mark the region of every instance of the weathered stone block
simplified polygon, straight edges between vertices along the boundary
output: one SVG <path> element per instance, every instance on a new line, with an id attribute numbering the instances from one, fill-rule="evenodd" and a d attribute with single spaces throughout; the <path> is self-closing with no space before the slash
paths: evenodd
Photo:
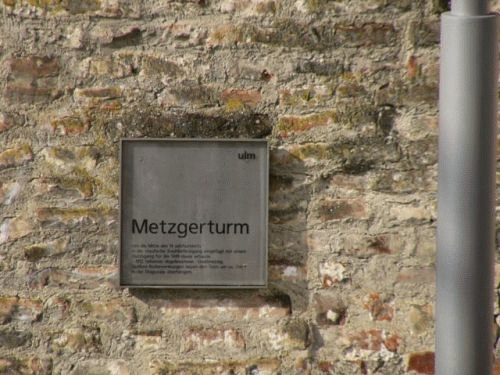
<path id="1" fill-rule="evenodd" d="M 32 288 L 41 288 L 47 286 L 52 286 L 63 287 L 74 290 L 95 289 L 102 287 L 104 283 L 108 282 L 111 277 L 115 276 L 115 273 L 111 272 L 103 266 L 103 274 L 97 275 L 87 272 L 85 267 L 69 271 L 49 267 L 34 272 L 28 275 L 27 283 Z"/>
<path id="2" fill-rule="evenodd" d="M 255 16 L 264 14 L 269 13 L 273 13 L 273 14 L 277 11 L 277 7 L 280 5 L 281 1 L 277 0 L 278 1 L 270 0 L 272 1 L 258 0 L 224 0 L 219 6 L 220 11 L 224 13 L 244 12 L 245 16 Z"/>
<path id="3" fill-rule="evenodd" d="M 4 182 L 4 183 L 0 182 L 0 205 L 10 205 L 14 202 L 21 192 L 24 187 L 24 182 L 14 181 Z"/>
<path id="4" fill-rule="evenodd" d="M 352 82 L 341 82 L 337 87 L 335 93 L 336 96 L 340 98 L 352 98 L 367 94 L 367 91 L 364 85 L 358 83 Z"/>
<path id="5" fill-rule="evenodd" d="M 54 350 L 72 353 L 84 351 L 85 352 L 96 352 L 100 350 L 101 346 L 101 338 L 99 329 L 86 326 L 87 327 L 68 328 L 60 332 L 54 332 L 52 335 L 52 346 Z"/>
<path id="6" fill-rule="evenodd" d="M 47 253 L 47 249 L 45 246 L 41 245 L 32 245 L 25 248 L 23 254 L 24 256 L 28 261 L 35 262 L 43 258 Z"/>
<path id="7" fill-rule="evenodd" d="M 236 26 L 228 24 L 222 24 L 224 25 L 219 25 L 211 30 L 207 39 L 206 44 L 211 48 L 222 45 L 228 45 L 243 41 L 243 34 Z"/>
<path id="8" fill-rule="evenodd" d="M 285 116 L 280 118 L 276 126 L 277 130 L 281 136 L 286 137 L 291 134 L 294 134 L 307 131 L 316 127 L 321 127 L 335 124 L 338 120 L 338 113 L 335 111 L 329 111 L 327 112 L 305 116 Z"/>
<path id="9" fill-rule="evenodd" d="M 246 110 L 248 108 L 253 108 L 258 105 L 262 98 L 261 92 L 257 90 L 245 89 L 226 89 L 220 94 L 220 98 L 225 105 L 227 110 L 231 112 L 236 111 Z"/>
<path id="10" fill-rule="evenodd" d="M 87 360 L 79 361 L 69 375 L 129 375 L 137 373 L 137 370 L 126 361 L 121 359 L 117 360 L 113 359 L 111 360 Z"/>
<path id="11" fill-rule="evenodd" d="M 401 158 L 401 150 L 397 144 L 385 142 L 382 137 L 375 137 L 370 136 L 353 139 L 342 139 L 330 146 L 331 158 L 336 159 L 341 161 L 341 167 L 345 174 L 361 174 L 373 168 L 376 164 L 393 163 L 398 162 Z"/>
<path id="12" fill-rule="evenodd" d="M 309 328 L 305 322 L 299 321 L 293 321 L 282 327 L 263 328 L 261 333 L 263 337 L 262 341 L 267 352 L 276 351 L 283 351 L 287 352 L 293 350 L 304 350 L 308 345 Z"/>
<path id="13" fill-rule="evenodd" d="M 78 135 L 83 133 L 88 130 L 90 125 L 89 121 L 85 119 L 78 115 L 71 115 L 52 119 L 50 122 L 50 126 L 54 132 L 58 132 L 63 135 Z"/>
<path id="14" fill-rule="evenodd" d="M 0 329 L 0 348 L 13 349 L 24 345 L 28 343 L 28 341 L 32 338 L 32 334 L 28 331 L 19 331 L 7 328 L 8 329 Z"/>
<path id="15" fill-rule="evenodd" d="M 331 62 L 326 62 L 320 61 L 303 60 L 298 62 L 295 69 L 297 73 L 312 73 L 321 76 L 335 76 L 343 73 L 346 69 L 344 66 L 344 62 L 339 60 L 335 60 Z"/>
<path id="16" fill-rule="evenodd" d="M 29 161 L 33 160 L 33 155 L 32 150 L 30 145 L 26 144 L 24 144 L 17 146 L 13 147 L 0 152 L 0 170 L 5 168 L 22 165 Z"/>
<path id="17" fill-rule="evenodd" d="M 337 45 L 371 46 L 374 45 L 391 45 L 396 43 L 399 34 L 394 25 L 390 23 L 371 22 L 361 23 L 350 23 L 340 22 L 335 25 L 335 41 Z"/>
<path id="18" fill-rule="evenodd" d="M 409 193 L 414 193 L 420 191 L 436 190 L 435 170 L 425 169 L 416 169 L 418 170 L 406 171 L 389 170 L 387 171 L 377 171 L 377 173 L 370 176 L 368 184 L 370 190 L 386 193 L 394 194 Z"/>
<path id="19" fill-rule="evenodd" d="M 321 107 L 331 105 L 331 101 L 334 97 L 334 88 L 327 85 L 316 85 L 312 86 L 297 88 L 281 88 L 278 90 L 279 104 L 282 109 L 290 109 L 296 111 L 301 109 L 308 110 L 321 106 Z"/>
<path id="20" fill-rule="evenodd" d="M 84 0 L 82 1 L 68 0 L 6 0 L 3 2 L 7 5 L 12 7 L 17 6 L 28 6 L 38 8 L 47 11 L 55 13 L 66 11 L 72 14 L 77 14 L 96 11 L 96 10 L 100 9 L 100 0 Z"/>
<path id="21" fill-rule="evenodd" d="M 72 312 L 79 315 L 83 315 L 92 320 L 96 320 L 110 322 L 118 322 L 127 323 L 134 319 L 135 313 L 132 306 L 125 302 L 119 299 L 110 299 L 106 301 L 97 301 L 89 299 L 84 301 L 79 302 L 71 307 L 73 308 Z"/>
<path id="22" fill-rule="evenodd" d="M 304 162 L 310 161 L 312 159 L 313 163 L 321 160 L 328 159 L 330 155 L 329 145 L 326 143 L 317 143 L 313 143 L 303 144 L 299 146 L 295 147 L 290 150 L 290 153 L 298 159 Z"/>
<path id="23" fill-rule="evenodd" d="M 27 285 L 31 288 L 42 288 L 46 286 L 59 286 L 66 285 L 69 279 L 69 275 L 65 272 L 53 267 L 50 267 L 39 270 L 33 272 L 27 275 Z"/>
<path id="24" fill-rule="evenodd" d="M 166 76 L 172 79 L 181 76 L 185 74 L 184 70 L 176 63 L 165 58 L 146 55 L 142 58 L 141 67 L 141 75 L 148 76 L 158 77 L 159 76 Z"/>
<path id="25" fill-rule="evenodd" d="M 122 78 L 131 76 L 137 73 L 138 69 L 138 62 L 139 58 L 133 54 L 124 52 L 100 57 L 96 56 L 82 60 L 79 67 L 81 77 L 84 78 L 94 77 L 101 78 L 105 77 Z"/>
<path id="26" fill-rule="evenodd" d="M 420 47 L 424 47 L 433 46 L 439 44 L 440 28 L 440 24 L 438 18 L 434 19 L 431 19 L 415 21 L 410 22 L 409 27 L 410 27 L 409 34 L 411 40 L 416 46 Z"/>
<path id="27" fill-rule="evenodd" d="M 41 153 L 44 157 L 46 163 L 60 173 L 68 173 L 76 169 L 83 169 L 91 172 L 96 166 L 99 153 L 98 149 L 92 146 L 77 146 L 75 147 L 49 147 L 42 150 Z"/>
<path id="28" fill-rule="evenodd" d="M 118 278 L 118 267 L 114 266 L 80 266 L 82 267 L 77 267 L 71 270 L 70 274 L 71 280 L 71 285 L 80 289 L 97 289 L 105 285 L 113 288 Z"/>
<path id="29" fill-rule="evenodd" d="M 347 200 L 339 199 L 328 199 L 324 198 L 318 203 L 317 214 L 318 218 L 323 222 L 348 218 L 362 219 L 367 217 L 367 212 L 365 203 L 359 199 L 351 199 Z"/>
<path id="30" fill-rule="evenodd" d="M 427 103 L 432 104 L 436 102 L 438 98 L 438 82 L 421 82 L 414 84 L 408 85 L 407 92 L 401 101 L 403 104 L 407 105 L 423 103 Z"/>
<path id="31" fill-rule="evenodd" d="M 14 121 L 13 116 L 9 114 L 4 112 L 0 112 L 0 133 L 9 129 L 14 126 Z"/>
<path id="32" fill-rule="evenodd" d="M 61 195 L 65 197 L 80 196 L 84 198 L 88 198 L 92 196 L 94 191 L 94 180 L 89 176 L 63 176 L 59 177 L 42 178 L 34 180 L 32 185 L 37 195 L 41 195 L 50 194 L 54 196 Z"/>
<path id="33" fill-rule="evenodd" d="M 19 298 L 14 296 L 0 296 L 0 324 L 4 324 L 8 323 L 12 320 L 12 316 L 15 312 L 15 311 Z"/>
<path id="34" fill-rule="evenodd" d="M 325 288 L 328 288 L 340 282 L 341 282 L 347 278 L 346 272 L 346 268 L 340 263 L 332 261 L 327 261 L 319 264 L 319 274 L 321 278 L 322 283 Z"/>
<path id="35" fill-rule="evenodd" d="M 7 374 L 11 373 L 14 374 L 20 374 L 22 370 L 26 370 L 19 361 L 15 359 L 1 358 L 0 359 L 0 371 Z"/>
<path id="36" fill-rule="evenodd" d="M 198 329 L 192 328 L 183 334 L 183 342 L 181 345 L 183 352 L 210 350 L 210 351 L 219 350 L 226 352 L 240 352 L 244 350 L 246 345 L 244 338 L 240 332 L 234 329 Z"/>
<path id="37" fill-rule="evenodd" d="M 209 86 L 192 84 L 187 84 L 175 86 L 168 89 L 159 96 L 159 103 L 164 106 L 176 106 L 200 107 L 215 106 L 218 102 L 218 90 L 214 87 Z"/>
<path id="38" fill-rule="evenodd" d="M 57 57 L 30 55 L 22 58 L 14 58 L 9 61 L 10 75 L 15 78 L 31 79 L 57 76 L 60 71 L 60 63 Z"/>
<path id="39" fill-rule="evenodd" d="M 402 284 L 418 286 L 429 285 L 435 285 L 436 276 L 434 267 L 416 267 L 418 268 L 408 269 L 400 272 L 397 277 L 397 282 Z"/>
<path id="40" fill-rule="evenodd" d="M 395 220 L 399 222 L 408 221 L 431 221 L 433 217 L 432 209 L 429 207 L 414 205 L 395 205 L 390 208 L 390 216 Z"/>
<path id="41" fill-rule="evenodd" d="M 371 319 L 374 321 L 392 321 L 394 317 L 395 313 L 394 301 L 392 296 L 383 296 L 377 292 L 373 292 L 366 296 L 363 301 L 363 305 L 364 309 L 369 311 Z"/>
<path id="42" fill-rule="evenodd" d="M 408 315 L 408 319 L 411 325 L 411 328 L 414 333 L 421 333 L 426 331 L 432 327 L 434 320 L 433 307 L 431 304 L 419 305 L 413 304 L 410 308 Z"/>
<path id="43" fill-rule="evenodd" d="M 332 361 L 322 360 L 320 361 L 319 361 L 317 365 L 322 374 L 329 375 L 333 375 L 335 374 L 334 369 L 335 371 L 335 363 Z"/>
<path id="44" fill-rule="evenodd" d="M 58 58 L 43 56 L 30 55 L 26 57 L 14 58 L 10 59 L 9 64 L 10 72 L 8 82 L 5 88 L 4 94 L 6 98 L 12 105 L 20 102 L 25 104 L 44 103 L 49 102 L 63 94 L 56 86 L 55 77 L 57 77 L 60 71 L 60 64 Z"/>
<path id="45" fill-rule="evenodd" d="M 329 184 L 333 189 L 338 190 L 343 190 L 347 195 L 347 192 L 354 192 L 356 195 L 364 193 L 367 189 L 367 178 L 363 175 L 336 174 L 329 179 Z M 362 164 L 358 167 L 362 170 Z M 365 167 L 368 168 L 369 164 Z M 377 172 L 377 174 L 381 172 Z"/>
<path id="46" fill-rule="evenodd" d="M 352 360 L 355 359 L 366 359 L 377 352 L 384 351 L 395 353 L 399 350 L 402 340 L 398 334 L 394 333 L 389 333 L 381 329 L 373 328 L 374 329 L 362 330 L 349 336 L 349 345 L 348 358 Z"/>
<path id="47" fill-rule="evenodd" d="M 17 104 L 21 103 L 28 104 L 34 104 L 47 103 L 58 98 L 62 95 L 62 92 L 51 84 L 47 85 L 40 85 L 35 82 L 29 83 L 23 83 L 9 82 L 6 86 L 4 95 L 10 104 Z"/>
<path id="48" fill-rule="evenodd" d="M 0 244 L 6 243 L 26 236 L 33 231 L 33 227 L 32 222 L 25 218 L 19 217 L 11 218 L 4 219 L 0 226 Z"/>
<path id="49" fill-rule="evenodd" d="M 75 89 L 74 94 L 75 99 L 83 98 L 89 98 L 110 99 L 117 98 L 121 96 L 123 91 L 121 87 L 113 86 L 108 87 L 93 87 L 89 88 Z"/>
<path id="50" fill-rule="evenodd" d="M 382 234 L 384 235 L 377 236 L 369 239 L 366 248 L 367 252 L 378 254 L 390 254 L 394 252 L 400 252 L 402 249 L 402 244 L 400 239 L 397 235 L 389 234 Z"/>
<path id="51" fill-rule="evenodd" d="M 71 14 L 78 14 L 92 12 L 99 10 L 101 6 L 101 0 L 64 0 L 63 3 L 64 8 Z M 42 0 L 34 0 L 41 3 Z"/>
<path id="52" fill-rule="evenodd" d="M 157 351 L 161 349 L 161 348 L 165 346 L 165 341 L 162 336 L 162 331 L 147 331 L 145 332 L 140 332 L 134 333 L 133 337 L 135 341 L 135 349 L 141 351 Z"/>
<path id="53" fill-rule="evenodd" d="M 41 301 L 36 299 L 19 298 L 16 304 L 16 308 L 14 312 L 11 316 L 12 321 L 29 322 L 33 322 L 37 321 L 41 318 L 43 309 L 43 305 Z"/>
<path id="54" fill-rule="evenodd" d="M 64 223 L 79 222 L 86 220 L 90 220 L 94 222 L 102 221 L 108 219 L 116 213 L 116 210 L 104 207 L 97 208 L 83 207 L 70 208 L 48 207 L 41 207 L 36 210 L 36 216 L 39 221 L 44 222 L 60 222 Z"/>
<path id="55" fill-rule="evenodd" d="M 435 373 L 434 366 L 434 356 L 435 358 L 434 352 L 424 352 L 420 353 L 413 353 L 409 356 L 408 361 L 408 371 L 415 371 L 419 374 L 433 375 Z"/>
<path id="56" fill-rule="evenodd" d="M 65 297 L 56 295 L 48 298 L 45 302 L 44 314 L 43 319 L 49 322 L 58 322 L 60 323 L 64 320 L 70 317 L 70 311 L 71 301 Z"/>
<path id="57" fill-rule="evenodd" d="M 28 358 L 27 357 L 26 362 L 27 366 L 33 374 L 42 375 L 51 375 L 53 368 L 53 362 L 52 358 L 48 358 L 32 356 Z"/>

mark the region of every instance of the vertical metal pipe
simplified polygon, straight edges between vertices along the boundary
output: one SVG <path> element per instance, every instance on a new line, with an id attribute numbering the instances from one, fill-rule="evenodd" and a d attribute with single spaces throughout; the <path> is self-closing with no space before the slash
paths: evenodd
<path id="1" fill-rule="evenodd" d="M 466 15 L 470 16 L 477 15 L 484 15 L 488 14 L 489 10 L 489 4 L 488 0 L 451 0 L 451 13 L 457 15 Z"/>
<path id="2" fill-rule="evenodd" d="M 495 222 L 496 131 L 497 123 L 497 75 L 498 15 L 486 15 L 487 1 L 452 2 L 452 11 L 441 16 L 441 30 L 439 162 L 437 246 L 436 375 L 480 375 L 492 373 L 493 329 Z"/>

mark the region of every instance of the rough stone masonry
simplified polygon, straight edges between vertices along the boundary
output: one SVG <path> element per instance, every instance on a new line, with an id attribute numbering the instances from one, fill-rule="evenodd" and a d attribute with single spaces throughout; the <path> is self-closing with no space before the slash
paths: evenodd
<path id="1" fill-rule="evenodd" d="M 0 0 L 0 374 L 182 375 L 433 374 L 434 352 L 436 180 L 439 14 L 447 9 L 447 0 Z M 120 289 L 117 282 L 119 242 L 119 140 L 126 137 L 268 138 L 271 144 L 269 222 L 269 287 L 258 290 L 180 290 Z M 500 10 L 500 1 L 493 1 L 493 10 Z"/>

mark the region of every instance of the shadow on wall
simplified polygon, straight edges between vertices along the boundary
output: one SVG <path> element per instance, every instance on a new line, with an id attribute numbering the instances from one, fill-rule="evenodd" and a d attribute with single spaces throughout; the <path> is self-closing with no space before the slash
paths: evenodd
<path id="1" fill-rule="evenodd" d="M 269 233 L 268 246 L 268 287 L 260 289 L 205 289 L 201 288 L 171 289 L 132 288 L 129 292 L 147 305 L 169 311 L 194 316 L 199 315 L 214 318 L 222 314 L 236 318 L 247 317 L 283 317 L 291 315 L 293 311 L 305 311 L 309 303 L 309 296 L 306 270 L 308 254 L 306 233 L 306 217 L 309 198 L 309 186 L 294 181 L 304 179 L 305 167 L 301 161 L 286 151 L 272 151 L 270 161 Z"/>

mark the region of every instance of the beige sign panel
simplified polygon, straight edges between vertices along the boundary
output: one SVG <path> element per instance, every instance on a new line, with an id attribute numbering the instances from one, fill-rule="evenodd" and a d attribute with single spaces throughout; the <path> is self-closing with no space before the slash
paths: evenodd
<path id="1" fill-rule="evenodd" d="M 120 202 L 121 226 L 120 251 L 120 285 L 127 287 L 263 287 L 267 281 L 267 211 L 268 189 L 268 143 L 264 140 L 123 140 L 121 146 L 121 195 Z"/>

